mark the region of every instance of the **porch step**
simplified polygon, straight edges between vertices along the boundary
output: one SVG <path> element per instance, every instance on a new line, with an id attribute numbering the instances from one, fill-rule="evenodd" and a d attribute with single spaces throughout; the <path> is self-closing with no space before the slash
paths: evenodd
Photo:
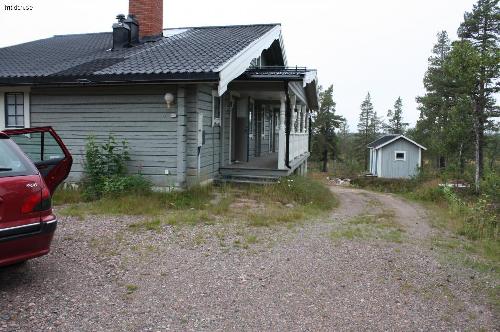
<path id="1" fill-rule="evenodd" d="M 273 184 L 279 180 L 280 176 L 264 176 L 242 175 L 221 175 L 214 180 L 218 184 L 230 183 L 249 184 L 261 184 L 259 185 Z"/>
<path id="2" fill-rule="evenodd" d="M 254 177 L 270 177 L 277 178 L 289 175 L 290 171 L 288 170 L 272 169 L 250 168 L 225 167 L 224 167 L 220 167 L 220 174 L 223 176 L 238 176 L 249 177 L 247 176 Z"/>

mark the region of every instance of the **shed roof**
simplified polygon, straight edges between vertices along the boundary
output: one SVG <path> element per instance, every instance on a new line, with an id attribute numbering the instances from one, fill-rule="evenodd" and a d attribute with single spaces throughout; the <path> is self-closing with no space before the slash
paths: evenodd
<path id="1" fill-rule="evenodd" d="M 419 144 L 403 135 L 393 134 L 388 134 L 390 135 L 385 135 L 367 145 L 368 148 L 379 149 L 396 141 L 400 139 L 404 139 L 413 144 L 425 150 L 427 150 L 425 147 Z"/>

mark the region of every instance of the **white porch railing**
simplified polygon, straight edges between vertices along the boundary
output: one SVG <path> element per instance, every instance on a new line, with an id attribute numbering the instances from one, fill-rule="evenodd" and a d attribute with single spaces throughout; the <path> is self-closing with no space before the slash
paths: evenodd
<path id="1" fill-rule="evenodd" d="M 292 161 L 296 158 L 308 152 L 308 146 L 309 134 L 305 132 L 291 132 L 290 135 L 290 142 L 289 151 L 290 157 L 289 155 L 289 160 Z"/>
<path id="2" fill-rule="evenodd" d="M 289 161 L 292 162 L 296 158 L 308 152 L 309 144 L 308 110 L 305 105 L 296 105 L 296 97 L 291 98 L 291 122 L 289 138 Z M 278 169 L 286 169 L 285 161 L 286 157 L 285 128 L 285 121 L 286 99 L 283 94 L 281 99 L 280 118 L 279 139 L 278 162 Z"/>

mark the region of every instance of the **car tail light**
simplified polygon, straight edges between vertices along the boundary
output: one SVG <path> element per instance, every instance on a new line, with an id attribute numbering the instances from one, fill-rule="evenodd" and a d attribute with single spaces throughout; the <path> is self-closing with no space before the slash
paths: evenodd
<path id="1" fill-rule="evenodd" d="M 41 194 L 38 192 L 29 196 L 24 202 L 21 208 L 21 212 L 24 214 L 35 212 L 43 211 L 47 210 L 51 208 L 51 198 L 50 193 L 47 187 L 43 187 Z"/>

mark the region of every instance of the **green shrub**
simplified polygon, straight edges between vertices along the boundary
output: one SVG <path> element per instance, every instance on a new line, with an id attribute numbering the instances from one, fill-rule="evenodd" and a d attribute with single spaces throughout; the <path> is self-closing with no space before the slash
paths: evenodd
<path id="1" fill-rule="evenodd" d="M 466 202 L 459 197 L 451 188 L 445 187 L 443 191 L 450 207 L 455 216 L 463 219 L 463 223 L 459 233 L 473 240 L 482 239 L 498 239 L 498 216 L 489 201 L 488 195 L 483 195 L 478 199 L 470 202 Z"/>
<path id="2" fill-rule="evenodd" d="M 442 187 L 439 186 L 439 181 L 435 179 L 435 180 L 428 181 L 424 182 L 419 185 L 412 191 L 407 194 L 410 198 L 422 201 L 431 202 L 438 202 L 445 201 L 445 195 Z"/>
<path id="3" fill-rule="evenodd" d="M 481 183 L 481 192 L 486 195 L 489 201 L 497 207 L 495 208 L 500 208 L 500 175 L 495 172 L 491 171 L 486 173 L 482 182 Z"/>
<path id="4" fill-rule="evenodd" d="M 118 143 L 113 135 L 109 135 L 108 140 L 102 144 L 98 144 L 93 136 L 88 137 L 86 144 L 84 166 L 84 178 L 82 182 L 83 191 L 82 194 L 85 200 L 95 200 L 100 198 L 106 194 L 118 195 L 139 192 L 149 192 L 152 184 L 140 175 L 135 175 L 131 176 L 127 175 L 127 163 L 130 159 L 128 149 L 128 145 L 126 141 Z"/>

